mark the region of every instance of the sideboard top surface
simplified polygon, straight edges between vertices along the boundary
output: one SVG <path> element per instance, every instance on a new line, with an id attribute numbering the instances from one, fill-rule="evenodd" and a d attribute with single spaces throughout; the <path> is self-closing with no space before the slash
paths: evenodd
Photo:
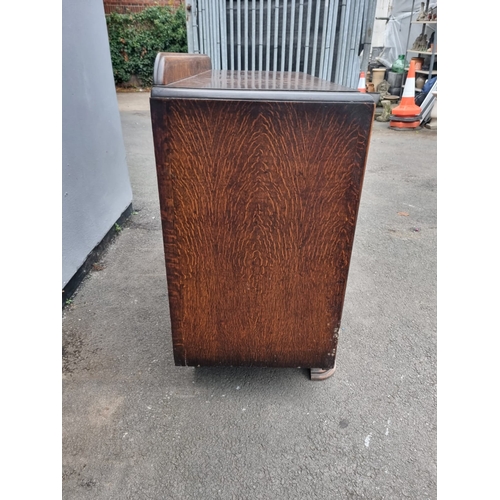
<path id="1" fill-rule="evenodd" d="M 193 76 L 164 85 L 155 85 L 152 90 L 151 97 L 180 98 L 211 98 L 275 100 L 351 101 L 374 102 L 371 96 L 361 93 L 354 89 L 336 84 L 301 72 L 259 71 L 208 70 Z"/>
<path id="2" fill-rule="evenodd" d="M 252 90 L 282 90 L 286 91 L 293 90 L 346 92 L 352 92 L 356 90 L 349 88 L 310 75 L 305 73 L 293 72 L 218 70 L 209 70 L 194 76 L 168 84 L 167 87 L 186 88 L 204 88 L 227 89 Z"/>

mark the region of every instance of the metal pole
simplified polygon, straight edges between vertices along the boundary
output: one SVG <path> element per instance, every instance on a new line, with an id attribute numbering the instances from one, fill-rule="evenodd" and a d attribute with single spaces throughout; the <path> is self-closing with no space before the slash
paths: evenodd
<path id="1" fill-rule="evenodd" d="M 308 4 L 306 26 L 306 35 L 304 51 L 304 59 L 303 72 L 308 74 L 309 47 L 310 37 L 311 14 L 312 10 L 312 2 L 313 1 L 309 0 Z M 301 40 L 302 35 L 301 31 L 302 23 L 302 14 L 299 21 L 299 40 Z M 300 49 L 297 53 L 297 58 L 296 69 L 298 72 L 300 61 Z M 302 13 L 303 5 L 303 0 L 301 0 L 300 12 Z"/>
<path id="2" fill-rule="evenodd" d="M 200 49 L 200 53 L 202 54 L 206 54 L 205 50 L 204 49 L 205 45 L 204 40 L 205 33 L 204 35 L 203 16 L 203 0 L 198 0 L 198 10 L 197 8 L 198 15 L 199 35 Z"/>
<path id="3" fill-rule="evenodd" d="M 213 32 L 213 43 L 215 55 L 216 65 L 216 69 L 221 69 L 221 59 L 220 54 L 221 56 L 220 35 L 220 20 L 219 11 L 217 3 L 211 5 L 212 16 L 213 22 L 212 28 Z"/>
<path id="4" fill-rule="evenodd" d="M 249 70 L 249 37 L 248 32 L 249 24 L 248 13 L 249 15 L 248 8 L 248 0 L 245 0 L 244 11 L 244 59 L 245 63 L 244 70 Z"/>
<path id="5" fill-rule="evenodd" d="M 294 37 L 295 15 L 295 0 L 292 0 L 291 7 L 290 33 L 289 36 L 289 52 L 288 67 L 288 71 L 292 71 L 293 54 L 294 42 L 295 37 Z"/>
<path id="6" fill-rule="evenodd" d="M 346 2 L 346 0 L 343 0 L 342 5 L 345 6 L 342 12 L 343 16 L 341 27 L 340 38 L 342 41 L 342 46 L 343 47 L 339 48 L 340 54 L 340 68 L 339 72 L 335 76 L 338 84 L 344 85 L 345 83 L 344 74 L 345 70 L 346 58 L 349 22 L 351 6 L 351 2 Z"/>
<path id="7" fill-rule="evenodd" d="M 297 72 L 300 71 L 301 49 L 302 49 L 302 35 L 303 19 L 303 15 L 304 1 L 300 0 L 299 7 L 299 18 L 298 23 L 297 36 L 296 63 L 295 71 Z M 292 69 L 292 64 L 290 64 L 290 72 Z"/>
<path id="8" fill-rule="evenodd" d="M 209 26 L 207 8 L 207 0 L 202 0 L 201 5 L 202 5 L 201 14 L 202 21 L 203 25 L 204 49 L 204 54 L 211 56 L 210 43 L 210 39 Z"/>
<path id="9" fill-rule="evenodd" d="M 320 56 L 320 63 L 318 75 L 320 78 L 324 78 L 324 64 L 326 43 L 327 33 L 330 27 L 328 24 L 328 20 L 330 5 L 330 0 L 325 0 L 325 4 L 323 14 L 322 37 L 321 49 Z"/>
<path id="10" fill-rule="evenodd" d="M 199 30 L 199 16 L 198 9 L 197 0 L 193 0 L 191 10 L 192 21 L 193 45 L 193 53 L 198 54 L 200 53 Z"/>
<path id="11" fill-rule="evenodd" d="M 220 27 L 219 29 L 220 20 L 218 12 L 218 7 L 216 2 L 211 4 L 212 18 L 212 26 L 213 46 L 215 55 L 216 63 L 216 69 L 221 69 L 220 46 Z"/>
<path id="12" fill-rule="evenodd" d="M 285 63 L 286 43 L 286 35 L 287 13 L 287 0 L 283 0 L 283 9 L 282 32 L 282 37 L 281 60 L 281 71 L 284 71 L 285 67 Z"/>
<path id="13" fill-rule="evenodd" d="M 256 0 L 252 0 L 252 57 L 251 68 L 254 72 L 256 69 L 256 48 L 257 50 L 256 43 Z"/>
<path id="14" fill-rule="evenodd" d="M 345 62 L 343 74 L 343 84 L 350 87 L 350 75 L 352 68 L 352 53 L 351 51 L 353 43 L 353 35 L 354 31 L 355 17 L 357 5 L 357 0 L 353 0 L 351 4 L 348 21 L 347 39 L 347 43 L 345 51 Z"/>
<path id="15" fill-rule="evenodd" d="M 435 58 L 437 43 L 437 28 L 434 32 L 434 40 L 432 49 L 431 54 L 430 65 L 429 70 L 428 79 L 431 79 L 433 76 L 432 71 L 433 73 L 433 69 Z"/>
<path id="16" fill-rule="evenodd" d="M 227 19 L 226 4 L 226 0 L 219 0 L 220 29 L 220 34 L 221 56 L 221 69 L 226 70 L 228 69 L 227 46 Z"/>
<path id="17" fill-rule="evenodd" d="M 237 0 L 237 69 L 239 70 L 243 69 L 241 67 L 241 0 Z"/>
<path id="18" fill-rule="evenodd" d="M 266 71 L 270 71 L 270 58 L 271 36 L 271 0 L 268 0 L 267 3 L 268 10 L 267 17 L 267 33 L 266 38 L 267 42 L 266 47 Z"/>
<path id="19" fill-rule="evenodd" d="M 355 16 L 354 31 L 352 39 L 351 51 L 350 78 L 350 86 L 356 88 L 357 84 L 357 80 L 359 77 L 359 50 L 362 20 L 363 8 L 364 0 L 357 0 L 355 12 Z"/>
<path id="20" fill-rule="evenodd" d="M 338 38 L 339 42 L 337 48 L 337 53 L 335 66 L 334 73 L 332 80 L 333 81 L 341 85 L 341 79 L 342 67 L 341 63 L 342 57 L 344 50 L 345 41 L 344 34 L 344 30 L 346 14 L 346 9 L 347 5 L 346 0 L 342 0 L 340 7 L 340 17 L 339 36 Z"/>
<path id="21" fill-rule="evenodd" d="M 323 79 L 331 81 L 332 75 L 333 60 L 334 56 L 335 44 L 335 36 L 337 20 L 338 12 L 338 0 L 334 1 L 332 17 L 329 23 L 331 27 L 329 34 L 329 38 L 327 41 L 327 51 L 328 57 L 326 73 Z"/>
<path id="22" fill-rule="evenodd" d="M 230 69 L 233 70 L 235 69 L 234 46 L 234 41 L 235 43 L 234 36 L 234 0 L 230 0 L 230 5 L 229 9 L 230 15 L 230 38 L 229 42 L 230 46 Z"/>
<path id="23" fill-rule="evenodd" d="M 320 8 L 321 4 L 320 0 L 317 0 L 316 8 L 315 21 L 315 25 L 313 43 L 313 51 L 311 71 L 311 75 L 316 76 L 316 60 L 317 50 L 318 36 L 319 22 Z"/>
<path id="24" fill-rule="evenodd" d="M 367 13 L 364 17 L 364 26 L 362 39 L 363 41 L 363 55 L 362 60 L 360 66 L 360 71 L 367 71 L 371 50 L 371 45 L 373 33 L 373 27 L 375 16 L 376 0 L 371 0 L 365 11 Z"/>
<path id="25" fill-rule="evenodd" d="M 193 22 L 192 15 L 191 11 L 192 7 L 191 5 L 189 9 L 185 5 L 186 27 L 187 35 L 188 53 L 193 53 L 194 49 L 193 34 Z"/>
<path id="26" fill-rule="evenodd" d="M 212 20 L 213 11 L 209 1 L 205 0 L 206 24 L 207 29 L 206 29 L 208 44 L 208 53 L 211 58 L 214 69 L 218 68 L 217 67 L 215 59 L 214 39 L 213 26 L 213 18 Z"/>
<path id="27" fill-rule="evenodd" d="M 263 67 L 263 32 L 264 10 L 263 1 L 265 0 L 260 0 L 259 25 L 259 71 L 262 71 Z"/>
<path id="28" fill-rule="evenodd" d="M 274 44 L 274 54 L 273 67 L 273 71 L 277 71 L 278 47 L 278 39 L 279 17 L 279 0 L 276 0 L 275 5 L 275 23 Z"/>
<path id="29" fill-rule="evenodd" d="M 406 52 L 408 49 L 411 31 L 413 14 L 414 14 L 414 10 L 415 0 L 413 0 L 412 3 L 411 13 L 410 16 L 408 32 L 406 45 L 405 58 L 405 66 L 406 68 L 407 56 L 407 52 Z"/>

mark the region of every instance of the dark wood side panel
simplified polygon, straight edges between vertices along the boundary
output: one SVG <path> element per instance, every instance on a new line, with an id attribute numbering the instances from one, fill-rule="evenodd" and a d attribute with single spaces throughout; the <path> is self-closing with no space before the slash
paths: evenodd
<path id="1" fill-rule="evenodd" d="M 177 365 L 238 365 L 333 368 L 373 116 L 374 105 L 363 103 L 322 103 L 151 99 L 151 106 L 165 251 L 175 361 Z"/>
<path id="2" fill-rule="evenodd" d="M 172 53 L 162 52 L 157 55 L 155 63 L 155 85 L 165 85 L 194 76 L 211 69 L 211 61 L 210 56 L 198 54 Z"/>

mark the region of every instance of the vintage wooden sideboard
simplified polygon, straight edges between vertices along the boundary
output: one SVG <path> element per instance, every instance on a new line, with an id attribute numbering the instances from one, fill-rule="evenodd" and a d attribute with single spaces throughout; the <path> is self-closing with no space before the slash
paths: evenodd
<path id="1" fill-rule="evenodd" d="M 211 70 L 209 56 L 161 53 L 157 56 L 150 102 L 163 233 L 174 358 L 176 366 L 253 366 L 310 368 L 313 381 L 327 378 L 334 372 L 338 337 L 375 106 L 371 96 L 302 73 Z"/>

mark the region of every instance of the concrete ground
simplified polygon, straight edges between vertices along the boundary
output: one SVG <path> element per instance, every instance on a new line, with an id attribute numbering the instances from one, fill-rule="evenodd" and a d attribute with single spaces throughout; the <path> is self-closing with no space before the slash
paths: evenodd
<path id="1" fill-rule="evenodd" d="M 118 93 L 125 142 L 134 197 L 134 213 L 63 313 L 63 498 L 68 500 L 181 499 L 395 499 L 436 499 L 436 489 L 436 131 L 401 132 L 390 130 L 387 123 L 375 122 L 370 149 L 338 345 L 337 370 L 333 377 L 323 382 L 310 382 L 307 370 L 252 368 L 196 368 L 173 366 L 164 262 L 148 93 Z"/>

